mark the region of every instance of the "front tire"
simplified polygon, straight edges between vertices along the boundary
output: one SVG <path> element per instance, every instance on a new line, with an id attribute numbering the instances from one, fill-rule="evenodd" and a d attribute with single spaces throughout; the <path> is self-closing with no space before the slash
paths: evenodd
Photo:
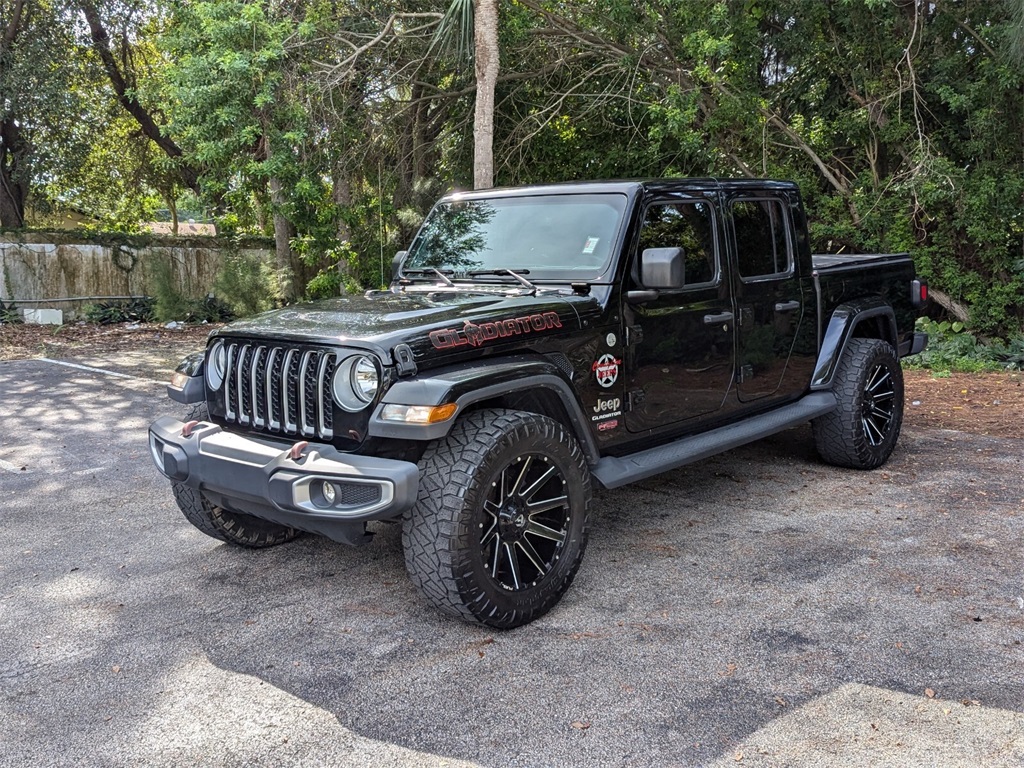
<path id="1" fill-rule="evenodd" d="M 255 549 L 264 548 L 288 542 L 300 535 L 298 530 L 253 516 L 232 511 L 212 504 L 199 490 L 178 482 L 172 482 L 172 488 L 176 503 L 186 519 L 202 532 L 211 537 L 240 547 Z"/>
<path id="2" fill-rule="evenodd" d="M 812 427 L 818 454 L 829 464 L 856 469 L 875 469 L 887 461 L 895 447 L 902 425 L 904 401 L 904 386 L 902 370 L 892 345 L 880 339 L 854 338 L 849 340 L 837 370 L 833 389 L 838 401 L 837 409 L 812 421 Z"/>
<path id="3" fill-rule="evenodd" d="M 590 475 L 580 446 L 559 422 L 537 414 L 504 410 L 481 410 L 461 418 L 447 437 L 430 445 L 420 462 L 421 478 L 418 501 L 403 518 L 403 545 L 409 575 L 423 595 L 442 611 L 469 621 L 499 628 L 510 628 L 526 624 L 548 612 L 570 586 L 583 556 L 587 539 L 591 493 Z"/>

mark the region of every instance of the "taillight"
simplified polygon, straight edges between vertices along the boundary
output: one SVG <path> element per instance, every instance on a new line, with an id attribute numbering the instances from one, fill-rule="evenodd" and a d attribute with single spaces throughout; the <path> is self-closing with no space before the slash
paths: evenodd
<path id="1" fill-rule="evenodd" d="M 911 298 L 913 306 L 920 307 L 927 303 L 928 299 L 928 286 L 926 282 L 918 279 L 913 279 L 911 287 Z"/>

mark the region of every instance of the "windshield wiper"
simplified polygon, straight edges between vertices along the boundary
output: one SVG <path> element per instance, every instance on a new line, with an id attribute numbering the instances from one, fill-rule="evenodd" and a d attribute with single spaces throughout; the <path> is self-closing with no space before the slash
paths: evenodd
<path id="1" fill-rule="evenodd" d="M 457 287 L 455 283 L 443 272 L 435 267 L 421 268 L 403 270 L 403 275 L 428 275 L 432 274 L 437 276 L 447 287 Z"/>
<path id="2" fill-rule="evenodd" d="M 539 288 L 521 275 L 530 273 L 530 269 L 523 269 L 518 272 L 505 268 L 498 268 L 496 269 L 471 271 L 467 273 L 470 277 L 474 277 L 488 275 L 507 275 L 512 277 L 522 285 L 527 288 L 535 295 Z"/>

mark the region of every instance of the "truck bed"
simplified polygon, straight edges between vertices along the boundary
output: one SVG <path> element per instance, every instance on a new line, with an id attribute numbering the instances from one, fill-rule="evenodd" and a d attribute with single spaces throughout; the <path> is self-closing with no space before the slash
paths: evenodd
<path id="1" fill-rule="evenodd" d="M 905 262 L 910 262 L 910 257 L 908 253 L 897 253 L 893 254 L 812 254 L 812 267 L 820 273 L 835 271 L 851 271 L 861 268 L 871 268 L 878 265 Z"/>

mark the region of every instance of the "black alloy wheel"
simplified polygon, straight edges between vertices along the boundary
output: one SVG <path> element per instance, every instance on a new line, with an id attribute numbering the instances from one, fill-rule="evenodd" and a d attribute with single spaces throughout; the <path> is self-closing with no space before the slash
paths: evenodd
<path id="1" fill-rule="evenodd" d="M 869 338 L 853 338 L 848 341 L 834 378 L 833 389 L 837 402 L 836 410 L 811 421 L 818 454 L 829 464 L 857 469 L 875 469 L 887 461 L 895 447 L 902 426 L 904 390 L 902 370 L 892 345 L 882 340 Z"/>
<path id="2" fill-rule="evenodd" d="M 881 446 L 889 435 L 895 414 L 895 401 L 896 391 L 894 379 L 887 365 L 878 362 L 872 369 L 866 379 L 861 410 L 862 427 L 869 443 L 875 447 Z"/>
<path id="3" fill-rule="evenodd" d="M 484 521 L 479 524 L 483 532 L 480 541 L 482 559 L 492 579 L 503 588 L 516 591 L 535 586 L 552 570 L 560 555 L 569 534 L 571 513 L 565 482 L 557 466 L 541 454 L 519 455 L 500 472 L 482 509 Z"/>
<path id="4" fill-rule="evenodd" d="M 582 560 L 587 538 L 591 492 L 590 474 L 581 448 L 563 424 L 535 413 L 493 409 L 467 413 L 453 426 L 448 436 L 429 445 L 420 462 L 420 488 L 416 505 L 403 517 L 403 543 L 408 574 L 421 593 L 439 609 L 468 621 L 499 628 L 512 628 L 528 623 L 550 610 L 568 589 Z"/>

